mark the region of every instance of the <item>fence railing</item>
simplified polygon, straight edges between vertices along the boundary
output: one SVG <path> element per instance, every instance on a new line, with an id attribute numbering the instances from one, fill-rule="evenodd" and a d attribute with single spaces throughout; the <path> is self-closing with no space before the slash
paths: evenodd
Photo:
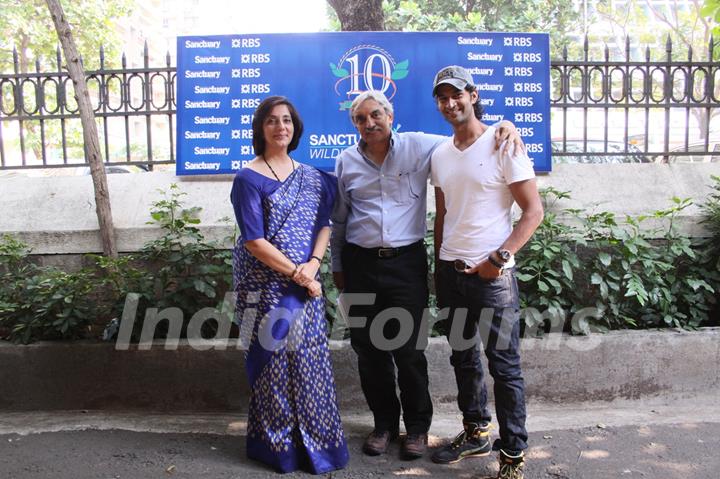
<path id="1" fill-rule="evenodd" d="M 720 62 L 713 61 L 713 39 L 709 42 L 704 60 L 695 59 L 690 47 L 685 61 L 673 60 L 672 44 L 668 38 L 664 59 L 651 59 L 651 51 L 646 48 L 644 61 L 631 60 L 630 39 L 626 40 L 624 60 L 612 61 L 606 46 L 603 61 L 591 60 L 586 38 L 581 60 L 569 60 L 567 53 L 551 62 L 551 131 L 554 162 L 636 162 L 689 160 L 702 161 L 720 161 Z M 142 68 L 128 68 L 125 53 L 119 69 L 106 69 L 103 48 L 99 51 L 100 68 L 86 73 L 106 162 L 139 165 L 150 168 L 154 165 L 175 163 L 176 70 L 168 53 L 163 67 L 151 67 L 146 43 Z M 34 72 L 22 73 L 17 52 L 13 52 L 14 73 L 0 73 L 0 169 L 82 166 L 87 164 L 79 132 L 79 115 L 69 74 L 63 70 L 61 54 L 58 48 L 53 72 L 43 72 L 38 61 Z"/>
<path id="2" fill-rule="evenodd" d="M 128 68 L 126 54 L 122 54 L 121 69 L 106 69 L 103 48 L 99 51 L 100 66 L 98 70 L 85 72 L 106 162 L 142 165 L 151 168 L 155 164 L 174 163 L 175 139 L 175 83 L 176 69 L 167 53 L 165 67 L 150 67 L 147 43 L 144 49 L 143 68 Z M 79 113 L 72 82 L 67 72 L 63 70 L 60 49 L 56 53 L 56 67 L 54 72 L 41 72 L 39 61 L 35 63 L 35 73 L 21 73 L 17 51 L 13 52 L 14 74 L 0 74 L 0 169 L 81 166 L 87 163 L 80 139 L 72 136 L 69 126 L 74 122 L 79 125 Z M 20 161 L 10 161 L 5 145 L 10 132 L 17 147 Z M 47 141 L 50 132 L 55 141 Z"/>
<path id="3" fill-rule="evenodd" d="M 646 48 L 643 61 L 631 60 L 631 43 L 627 37 L 623 61 L 611 61 L 609 47 L 605 47 L 603 61 L 590 60 L 587 37 L 583 46 L 583 59 L 569 60 L 565 49 L 562 59 L 551 61 L 551 102 L 554 157 L 586 157 L 593 153 L 605 158 L 622 158 L 625 162 L 648 161 L 720 161 L 720 62 L 713 61 L 714 43 L 711 37 L 707 47 L 706 59 L 697 60 L 691 47 L 687 51 L 687 60 L 673 60 L 673 47 L 669 36 L 666 43 L 664 59 L 652 60 L 650 48 Z"/>

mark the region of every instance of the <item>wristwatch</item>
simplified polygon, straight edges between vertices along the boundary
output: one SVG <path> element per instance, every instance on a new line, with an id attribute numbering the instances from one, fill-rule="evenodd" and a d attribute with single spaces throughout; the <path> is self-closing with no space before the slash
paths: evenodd
<path id="1" fill-rule="evenodd" d="M 512 256 L 512 255 L 508 250 L 504 249 L 498 249 L 496 252 L 498 257 L 500 261 L 503 265 L 507 264 L 510 260 Z"/>

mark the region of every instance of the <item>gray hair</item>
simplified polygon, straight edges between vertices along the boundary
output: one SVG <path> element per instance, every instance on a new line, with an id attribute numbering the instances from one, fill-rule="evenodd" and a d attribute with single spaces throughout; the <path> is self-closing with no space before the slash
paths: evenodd
<path id="1" fill-rule="evenodd" d="M 354 125 L 355 123 L 354 118 L 356 109 L 365 101 L 371 99 L 376 101 L 380 105 L 381 105 L 387 114 L 393 114 L 393 106 L 384 94 L 383 92 L 375 90 L 369 90 L 362 93 L 354 99 L 349 110 L 350 119 Z"/>

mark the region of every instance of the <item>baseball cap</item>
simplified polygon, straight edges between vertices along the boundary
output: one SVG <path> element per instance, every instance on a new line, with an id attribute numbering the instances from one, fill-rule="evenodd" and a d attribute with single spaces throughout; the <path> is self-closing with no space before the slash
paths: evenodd
<path id="1" fill-rule="evenodd" d="M 460 90 L 464 89 L 468 85 L 474 85 L 473 79 L 470 73 L 463 67 L 455 65 L 451 65 L 443 68 L 436 73 L 433 85 L 433 95 L 435 95 L 438 87 L 443 84 L 449 84 Z"/>

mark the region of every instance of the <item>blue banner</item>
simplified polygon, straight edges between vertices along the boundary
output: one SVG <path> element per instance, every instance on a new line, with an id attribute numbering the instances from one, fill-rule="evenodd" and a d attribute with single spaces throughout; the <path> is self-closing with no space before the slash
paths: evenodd
<path id="1" fill-rule="evenodd" d="M 349 118 L 348 107 L 358 94 L 369 89 L 382 90 L 393 104 L 395 112 L 394 128 L 400 131 L 419 131 L 449 135 L 453 132 L 437 110 L 432 94 L 432 81 L 438 69 L 451 64 L 461 65 L 472 72 L 484 110 L 483 122 L 491 124 L 503 119 L 511 120 L 521 132 L 537 171 L 550 171 L 550 103 L 549 96 L 550 64 L 548 35 L 540 33 L 475 33 L 338 32 L 334 33 L 238 35 L 178 37 L 177 100 L 177 175 L 232 173 L 253 157 L 251 124 L 254 110 L 262 99 L 270 95 L 285 95 L 297 107 L 306 128 L 298 149 L 292 155 L 295 159 L 327 171 L 333 171 L 335 158 L 344 149 L 356 143 L 359 137 Z"/>

